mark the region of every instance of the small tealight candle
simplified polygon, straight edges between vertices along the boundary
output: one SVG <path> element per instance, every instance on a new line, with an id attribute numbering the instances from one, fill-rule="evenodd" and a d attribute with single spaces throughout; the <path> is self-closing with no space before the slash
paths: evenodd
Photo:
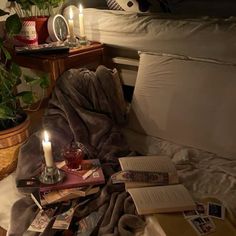
<path id="1" fill-rule="evenodd" d="M 45 162 L 47 167 L 53 167 L 54 165 L 52 153 L 51 142 L 49 140 L 49 136 L 47 131 L 44 131 L 44 138 L 42 142 L 43 149 L 44 153 Z"/>
<path id="2" fill-rule="evenodd" d="M 70 7 L 69 12 L 69 17 L 68 21 L 69 33 L 70 38 L 74 38 L 74 27 L 73 14 L 72 7 Z"/>
<path id="3" fill-rule="evenodd" d="M 84 23 L 83 8 L 81 4 L 79 6 L 79 19 L 80 33 L 80 37 L 85 37 L 84 24 Z"/>

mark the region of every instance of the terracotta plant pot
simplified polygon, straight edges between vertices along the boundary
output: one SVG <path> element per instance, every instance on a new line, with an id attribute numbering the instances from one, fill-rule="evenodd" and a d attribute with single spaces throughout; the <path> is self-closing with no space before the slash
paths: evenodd
<path id="1" fill-rule="evenodd" d="M 36 23 L 36 30 L 38 37 L 38 43 L 41 44 L 45 43 L 49 35 L 48 31 L 47 26 L 48 17 L 47 17 L 41 16 L 43 17 L 35 17 L 34 19 Z"/>

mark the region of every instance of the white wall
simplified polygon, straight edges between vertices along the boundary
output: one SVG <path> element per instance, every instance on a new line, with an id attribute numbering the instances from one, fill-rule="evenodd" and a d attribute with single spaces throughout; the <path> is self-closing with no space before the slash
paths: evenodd
<path id="1" fill-rule="evenodd" d="M 0 0 L 0 9 L 8 11 L 6 10 L 8 9 L 6 9 L 8 5 L 8 4 L 7 0 Z M 0 18 L 0 21 L 4 21 L 5 19 L 4 15 L 3 17 Z"/>
<path id="2" fill-rule="evenodd" d="M 4 10 L 6 8 L 7 4 L 7 0 L 1 0 L 0 3 L 0 8 Z"/>

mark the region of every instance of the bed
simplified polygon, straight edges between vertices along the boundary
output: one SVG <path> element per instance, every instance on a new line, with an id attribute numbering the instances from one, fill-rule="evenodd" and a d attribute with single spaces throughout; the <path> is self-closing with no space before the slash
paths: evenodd
<path id="1" fill-rule="evenodd" d="M 137 13 L 92 9 L 85 9 L 85 31 L 88 39 L 102 42 L 107 48 L 109 61 L 119 69 L 122 81 L 125 85 L 134 86 L 134 93 L 129 114 L 129 125 L 124 131 L 130 146 L 144 155 L 163 154 L 170 156 L 177 166 L 181 180 L 196 198 L 214 197 L 222 201 L 228 210 L 231 223 L 235 224 L 236 208 L 236 151 L 235 144 L 236 136 L 235 124 L 236 116 L 235 74 L 236 66 L 236 39 L 235 34 L 236 20 L 233 16 L 223 19 L 205 17 L 201 18 L 176 17 L 158 14 Z M 7 202 L 3 210 L 0 225 L 7 229 L 10 208 L 14 201 L 20 197 L 15 188 L 11 188 L 14 182 L 14 175 L 11 175 L 1 182 L 1 189 L 6 189 L 9 197 L 3 197 L 2 201 Z M 69 12 L 65 10 L 64 14 L 67 18 Z M 75 21 L 75 28 L 78 29 L 79 24 Z M 76 14 L 78 8 L 73 8 Z M 79 36 L 79 31 L 75 32 Z"/>
<path id="2" fill-rule="evenodd" d="M 236 70 L 235 35 L 236 20 L 234 16 L 224 18 L 204 16 L 191 17 L 158 13 L 158 14 L 91 9 L 85 9 L 85 28 L 88 39 L 102 42 L 107 46 L 110 59 L 119 70 L 124 85 L 135 86 L 129 117 L 129 125 L 125 132 L 130 145 L 141 153 L 148 155 L 159 153 L 170 155 L 180 169 L 179 173 L 182 180 L 191 191 L 193 195 L 199 198 L 212 197 L 220 199 L 229 210 L 231 219 L 235 225 L 236 201 L 235 175 L 236 171 L 235 125 L 236 115 L 235 110 L 236 104 L 235 89 L 236 85 L 235 74 Z M 65 8 L 65 17 L 67 13 Z"/>

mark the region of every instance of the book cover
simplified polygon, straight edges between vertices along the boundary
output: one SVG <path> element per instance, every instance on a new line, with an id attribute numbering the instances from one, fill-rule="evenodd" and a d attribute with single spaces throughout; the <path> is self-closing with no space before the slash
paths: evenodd
<path id="1" fill-rule="evenodd" d="M 162 213 L 158 214 L 154 214 L 146 216 L 146 219 L 147 225 L 146 229 L 148 229 L 147 235 L 173 236 L 179 235 L 183 236 L 198 235 L 195 231 L 195 227 L 192 227 L 192 224 L 189 223 L 189 219 L 184 218 L 184 216 L 181 211 L 177 213 L 172 213 L 168 214 Z M 215 225 L 215 231 L 213 232 L 202 234 L 203 235 L 208 234 L 212 236 L 216 236 L 229 235 L 235 236 L 236 232 L 235 228 L 227 217 L 226 216 L 225 220 L 220 220 L 212 218 L 212 220 Z M 209 216 L 205 215 L 206 216 L 202 216 L 198 215 L 200 216 L 191 217 L 190 219 L 195 219 L 198 217 L 204 218 L 208 217 L 209 219 Z"/>
<path id="2" fill-rule="evenodd" d="M 43 192 L 55 190 L 72 188 L 85 186 L 96 185 L 100 185 L 105 183 L 105 179 L 103 173 L 100 163 L 101 162 L 97 159 L 92 159 L 88 160 L 83 160 L 81 166 L 82 164 L 82 169 L 77 171 L 72 171 L 68 169 L 65 165 L 61 166 L 61 168 L 66 174 L 66 175 L 65 179 L 61 182 L 56 184 L 51 185 L 47 185 L 41 184 L 40 187 L 40 191 Z M 86 175 L 88 176 L 85 179 L 84 176 Z M 92 173 L 88 175 L 86 174 L 89 173 L 87 172 Z"/>

